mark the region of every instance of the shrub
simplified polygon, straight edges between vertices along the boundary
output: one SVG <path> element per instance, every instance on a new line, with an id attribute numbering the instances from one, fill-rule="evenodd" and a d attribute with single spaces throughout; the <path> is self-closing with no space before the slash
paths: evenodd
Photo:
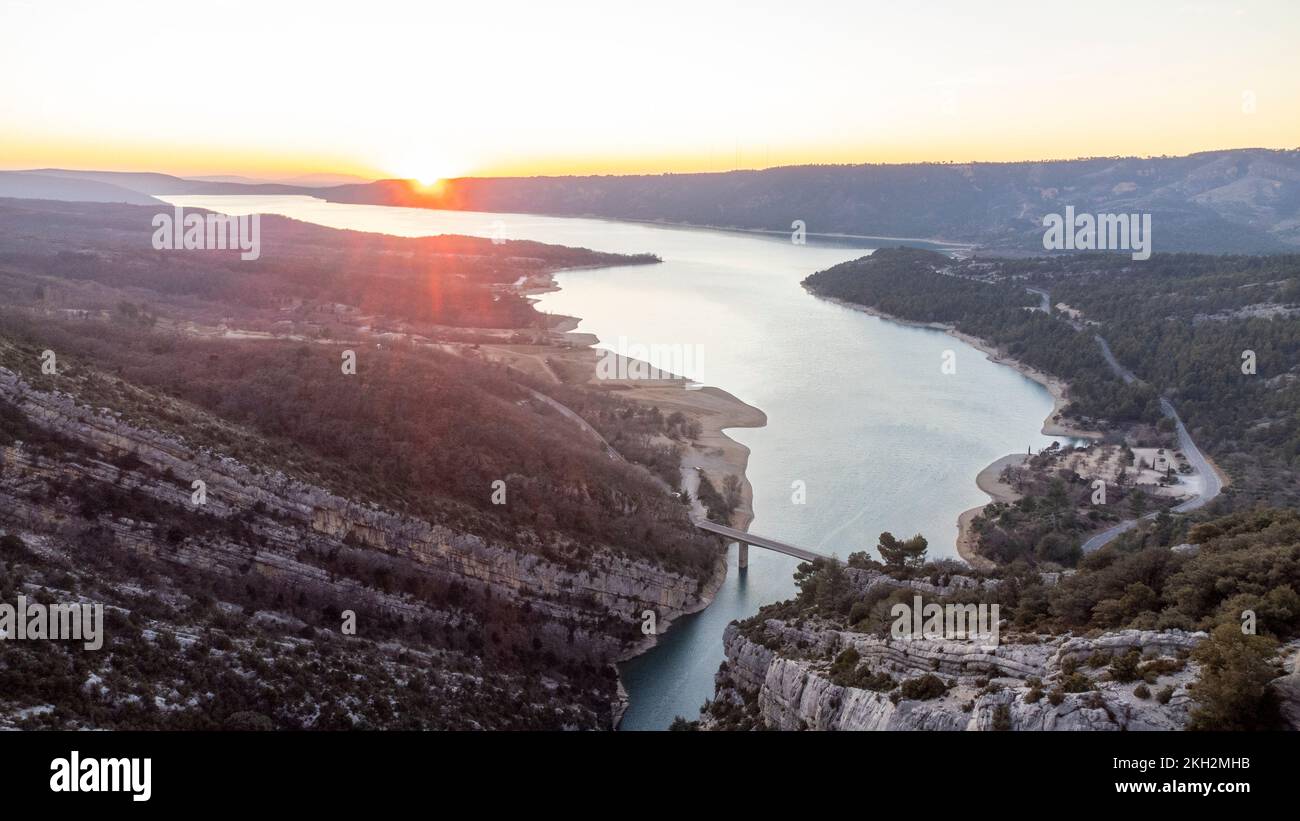
<path id="1" fill-rule="evenodd" d="M 1145 700 L 1151 698 L 1151 693 L 1146 684 L 1140 684 L 1134 688 L 1133 693 L 1136 697 Z"/>
<path id="2" fill-rule="evenodd" d="M 20 558 L 25 558 L 31 554 L 25 544 L 18 536 L 11 534 L 0 536 L 0 556 L 11 559 Z"/>
<path id="3" fill-rule="evenodd" d="M 851 687 L 881 692 L 893 690 L 897 683 L 886 673 L 872 671 L 869 665 L 865 663 L 859 664 L 860 654 L 853 648 L 848 648 L 840 653 L 832 664 L 830 670 L 830 678 L 833 683 L 843 687 Z"/>
<path id="4" fill-rule="evenodd" d="M 1116 657 L 1111 662 L 1109 669 L 1111 679 L 1122 684 L 1136 680 L 1139 676 L 1138 670 L 1140 662 L 1140 652 L 1135 649 Z"/>
<path id="5" fill-rule="evenodd" d="M 856 625 L 870 617 L 873 605 L 865 601 L 856 601 L 851 605 L 848 621 L 849 625 Z"/>
<path id="6" fill-rule="evenodd" d="M 841 686 L 851 686 L 849 679 L 856 670 L 861 656 L 855 648 L 850 647 L 838 654 L 829 671 L 832 682 Z"/>
<path id="7" fill-rule="evenodd" d="M 1104 650 L 1095 650 L 1089 657 L 1084 665 L 1091 668 L 1098 668 L 1106 666 L 1111 662 L 1112 656 Z"/>
<path id="8" fill-rule="evenodd" d="M 858 672 L 854 686 L 863 689 L 879 692 L 887 692 L 893 690 L 897 685 L 894 679 L 884 672 L 870 673 L 864 665 Z"/>
<path id="9" fill-rule="evenodd" d="M 1081 673 L 1076 672 L 1062 678 L 1058 686 L 1065 692 L 1070 693 L 1079 693 L 1088 691 L 1092 689 L 1092 683 L 1088 677 Z"/>
<path id="10" fill-rule="evenodd" d="M 992 731 L 1011 731 L 1011 724 L 1010 710 L 1007 704 L 998 704 L 994 711 L 992 726 Z"/>
<path id="11" fill-rule="evenodd" d="M 225 729 L 240 731 L 271 731 L 276 729 L 274 723 L 271 718 L 263 714 L 251 711 L 240 711 L 232 714 L 226 719 Z"/>
<path id="12" fill-rule="evenodd" d="M 170 653 L 180 651 L 180 645 L 174 633 L 169 630 L 163 629 L 156 632 L 156 643 L 159 649 Z"/>
<path id="13" fill-rule="evenodd" d="M 940 697 L 946 694 L 949 688 L 947 684 L 940 678 L 930 673 L 904 681 L 900 689 L 902 698 L 913 700 L 928 700 Z"/>
<path id="14" fill-rule="evenodd" d="M 1199 645 L 1191 655 L 1201 666 L 1201 677 L 1191 688 L 1196 704 L 1188 725 L 1189 730 L 1243 731 L 1269 729 L 1277 724 L 1277 707 L 1267 690 L 1268 683 L 1279 674 L 1270 659 L 1276 651 L 1277 642 L 1264 636 L 1243 635 L 1238 627 L 1232 624 L 1225 624 L 1215 629 L 1210 638 Z"/>
<path id="15" fill-rule="evenodd" d="M 1137 675 L 1148 684 L 1155 684 L 1160 676 L 1183 670 L 1186 665 L 1185 660 L 1169 658 L 1158 658 L 1140 664 L 1137 669 Z"/>
<path id="16" fill-rule="evenodd" d="M 234 649 L 234 644 L 227 634 L 211 631 L 209 635 L 209 640 L 212 647 L 223 652 L 228 652 Z"/>

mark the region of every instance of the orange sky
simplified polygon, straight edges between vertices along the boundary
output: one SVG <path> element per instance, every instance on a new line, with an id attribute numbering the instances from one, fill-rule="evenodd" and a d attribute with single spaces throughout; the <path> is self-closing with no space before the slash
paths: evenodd
<path id="1" fill-rule="evenodd" d="M 143 0 L 126 7 L 83 1 L 0 0 L 0 76 L 21 79 L 0 85 L 0 168 L 67 167 L 280 177 L 323 171 L 376 177 L 700 171 L 819 162 L 993 161 L 1126 154 L 1175 154 L 1229 147 L 1300 147 L 1300 3 L 1287 1 L 1048 4 L 1018 0 L 996 4 L 838 2 L 663 2 L 625 12 L 593 0 L 549 5 L 507 0 L 458 8 L 374 0 L 360 7 L 227 0 L 217 7 Z"/>

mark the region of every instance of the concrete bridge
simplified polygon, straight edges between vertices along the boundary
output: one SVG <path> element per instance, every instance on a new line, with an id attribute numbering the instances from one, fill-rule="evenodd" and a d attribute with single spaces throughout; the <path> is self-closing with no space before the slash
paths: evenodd
<path id="1" fill-rule="evenodd" d="M 815 561 L 819 559 L 837 561 L 833 557 L 766 537 L 753 534 L 703 519 L 693 517 L 693 522 L 697 528 L 739 542 L 738 566 L 743 569 L 748 565 L 748 546 L 752 545 L 771 550 L 809 562 Z"/>

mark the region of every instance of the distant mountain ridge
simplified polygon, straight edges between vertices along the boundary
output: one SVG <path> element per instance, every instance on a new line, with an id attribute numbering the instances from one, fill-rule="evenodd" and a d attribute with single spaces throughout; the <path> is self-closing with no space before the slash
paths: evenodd
<path id="1" fill-rule="evenodd" d="M 1266 253 L 1300 249 L 1300 150 L 1232 149 L 1178 157 L 1102 158 L 1004 163 L 940 163 L 790 166 L 760 170 L 686 174 L 454 179 L 430 188 L 409 180 L 387 180 L 322 187 L 187 180 L 160 174 L 44 170 L 31 173 L 77 177 L 148 194 L 298 194 L 337 202 L 651 221 L 755 230 L 791 231 L 795 221 L 803 221 L 808 233 L 927 238 L 974 244 L 991 251 L 1042 252 L 1043 217 L 1072 205 L 1076 213 L 1151 213 L 1155 252 Z"/>
<path id="2" fill-rule="evenodd" d="M 26 172 L 0 172 L 0 197 L 87 202 L 109 202 L 144 205 L 163 203 L 146 194 L 110 183 L 85 178 L 76 178 L 63 175 Z"/>
<path id="3" fill-rule="evenodd" d="M 1300 248 L 1300 151 L 1247 149 L 1201 153 L 1185 157 L 1086 159 L 1042 162 L 827 166 L 795 166 L 756 171 L 653 176 L 468 179 L 450 181 L 443 191 L 425 195 L 413 189 L 400 204 L 487 211 L 512 211 L 673 222 L 734 228 L 790 231 L 795 220 L 803 220 L 809 233 L 929 238 L 971 243 L 997 250 L 1042 251 L 1043 216 L 1073 206 L 1078 213 L 1151 213 L 1155 251 L 1268 252 Z M 377 183 L 359 190 L 346 187 L 330 190 L 329 197 L 369 203 L 394 194 Z"/>
<path id="4" fill-rule="evenodd" d="M 348 174 L 314 173 L 285 178 L 258 178 L 239 175 L 220 175 L 190 176 L 183 179 L 199 182 L 233 183 L 242 184 L 275 184 L 314 187 L 327 187 L 348 184 L 364 184 L 372 181 L 372 179 Z"/>
<path id="5" fill-rule="evenodd" d="M 300 194 L 315 195 L 319 189 L 305 186 L 264 183 L 241 183 L 192 180 L 161 173 L 55 169 L 34 169 L 25 171 L 0 171 L 0 181 L 15 175 L 82 180 L 113 186 L 143 195 L 232 194 Z"/>

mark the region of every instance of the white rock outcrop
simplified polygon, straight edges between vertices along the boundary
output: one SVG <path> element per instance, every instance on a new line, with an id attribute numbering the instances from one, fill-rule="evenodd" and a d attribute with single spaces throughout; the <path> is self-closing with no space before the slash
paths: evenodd
<path id="1" fill-rule="evenodd" d="M 748 638 L 737 624 L 729 625 L 723 638 L 727 659 L 718 676 L 718 697 L 738 704 L 756 701 L 759 720 L 767 727 L 785 730 L 1177 730 L 1186 723 L 1190 702 L 1186 686 L 1196 678 L 1195 664 L 1180 659 L 1206 636 L 1202 633 L 1123 630 L 1093 638 L 1062 636 L 1025 643 L 1007 643 L 991 648 L 956 641 L 887 639 L 845 631 L 798 627 L 773 619 L 763 624 L 763 643 Z M 953 685 L 944 696 L 927 700 L 908 700 L 896 694 L 836 685 L 829 674 L 833 658 L 851 647 L 870 668 L 901 680 L 933 673 Z M 1168 658 L 1182 669 L 1162 674 L 1143 699 L 1134 694 L 1139 682 L 1110 682 L 1102 671 L 1082 667 L 1097 652 L 1120 656 L 1134 649 L 1146 659 Z M 1091 679 L 1092 691 L 1060 694 L 1060 702 L 1052 705 L 1051 693 L 1075 665 Z M 1164 687 L 1172 691 L 1164 704 L 1155 695 Z M 1028 683 L 1031 677 L 1043 682 L 1037 688 Z"/>

